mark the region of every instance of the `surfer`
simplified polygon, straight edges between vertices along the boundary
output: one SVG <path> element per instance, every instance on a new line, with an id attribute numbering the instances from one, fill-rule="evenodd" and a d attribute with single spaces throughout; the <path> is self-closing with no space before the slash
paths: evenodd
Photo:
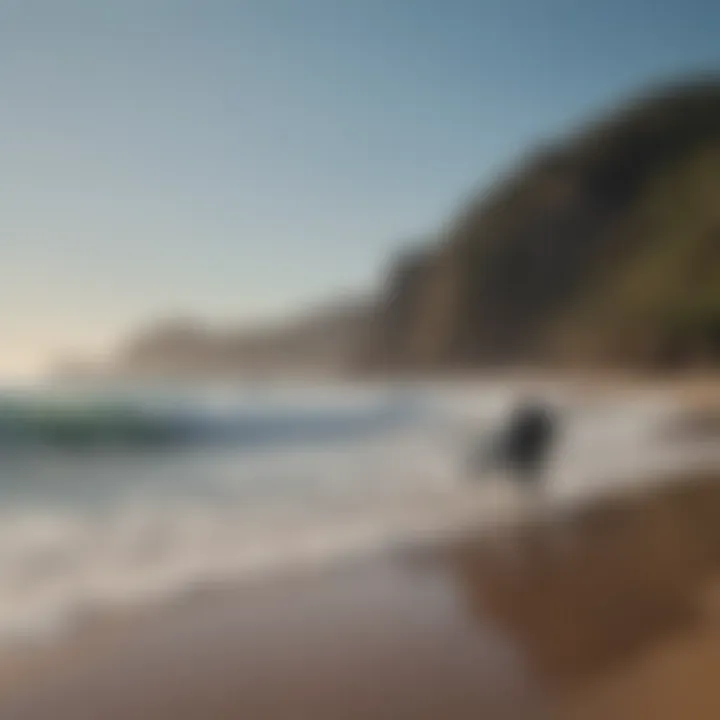
<path id="1" fill-rule="evenodd" d="M 551 407 L 540 401 L 532 399 L 519 403 L 513 411 L 507 424 L 497 436 L 477 450 L 473 462 L 474 475 L 484 471 L 500 469 L 508 471 L 512 479 L 526 486 L 537 486 L 542 482 L 548 458 L 555 442 L 557 431 L 557 421 Z"/>

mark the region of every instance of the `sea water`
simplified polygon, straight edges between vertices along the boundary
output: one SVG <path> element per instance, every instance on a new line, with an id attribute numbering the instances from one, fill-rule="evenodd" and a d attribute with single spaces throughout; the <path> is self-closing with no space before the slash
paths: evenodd
<path id="1" fill-rule="evenodd" d="M 49 637 L 77 626 L 88 614 L 133 605 L 168 601 L 198 587 L 275 576 L 287 570 L 324 564 L 462 526 L 494 521 L 518 509 L 511 496 L 468 476 L 466 458 L 471 445 L 501 422 L 517 394 L 511 386 L 471 383 L 448 385 L 287 385 L 198 388 L 17 388 L 0 393 L 0 644 Z M 703 453 L 668 445 L 657 432 L 673 408 L 655 398 L 631 398 L 588 405 L 556 392 L 567 416 L 562 441 L 552 461 L 548 492 L 554 503 L 568 501 L 697 460 Z"/>

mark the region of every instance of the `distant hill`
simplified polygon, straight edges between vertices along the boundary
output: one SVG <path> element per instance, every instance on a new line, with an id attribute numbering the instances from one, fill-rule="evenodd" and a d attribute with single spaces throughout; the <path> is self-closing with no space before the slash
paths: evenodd
<path id="1" fill-rule="evenodd" d="M 705 78 L 701 81 L 678 84 L 650 93 L 568 138 L 535 154 L 489 191 L 479 194 L 448 227 L 439 242 L 404 255 L 395 265 L 377 312 L 377 322 L 363 358 L 367 368 L 405 369 L 462 368 L 514 363 L 572 363 L 656 367 L 720 364 L 720 78 Z"/>
<path id="2" fill-rule="evenodd" d="M 154 324 L 126 342 L 106 370 L 115 375 L 177 377 L 216 376 L 269 377 L 277 375 L 325 375 L 346 374 L 365 340 L 364 333 L 371 313 L 370 304 L 363 301 L 348 301 L 329 304 L 270 326 L 248 329 L 216 329 L 199 322 L 183 319 L 172 319 Z"/>

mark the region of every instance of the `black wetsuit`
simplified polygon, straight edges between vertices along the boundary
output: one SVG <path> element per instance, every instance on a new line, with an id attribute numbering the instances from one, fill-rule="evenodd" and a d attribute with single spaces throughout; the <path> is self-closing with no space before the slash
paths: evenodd
<path id="1" fill-rule="evenodd" d="M 520 406 L 514 411 L 507 429 L 504 434 L 502 454 L 504 462 L 517 479 L 523 482 L 535 482 L 540 480 L 556 433 L 556 423 L 551 410 L 538 403 L 531 403 Z"/>

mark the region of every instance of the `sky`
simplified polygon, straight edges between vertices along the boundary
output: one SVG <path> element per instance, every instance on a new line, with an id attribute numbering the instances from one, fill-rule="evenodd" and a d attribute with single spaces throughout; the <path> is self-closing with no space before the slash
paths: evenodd
<path id="1" fill-rule="evenodd" d="M 32 373 L 59 356 L 104 352 L 133 330 L 159 318 L 178 315 L 246 323 L 294 313 L 317 300 L 376 287 L 396 248 L 439 230 L 470 192 L 485 185 L 535 145 L 553 139 L 651 84 L 688 73 L 720 69 L 720 3 L 712 0 L 55 0 L 0 0 L 0 375 Z"/>

